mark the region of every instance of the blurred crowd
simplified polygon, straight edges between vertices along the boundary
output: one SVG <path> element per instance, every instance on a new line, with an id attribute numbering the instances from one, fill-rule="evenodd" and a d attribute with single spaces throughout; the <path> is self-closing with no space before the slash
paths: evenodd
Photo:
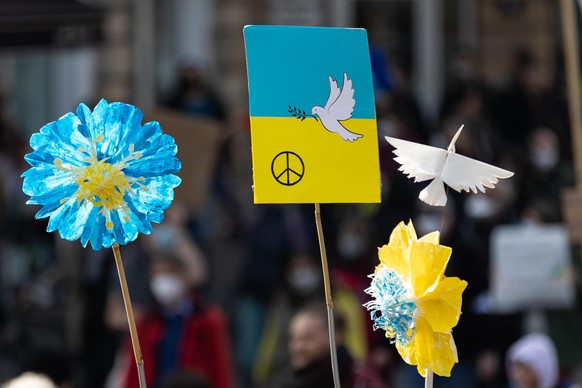
<path id="1" fill-rule="evenodd" d="M 576 342 L 560 340 L 554 335 L 574 326 L 573 334 L 582 339 L 579 309 L 546 314 L 550 329 L 546 334 L 528 334 L 524 328 L 524 313 L 496 314 L 489 304 L 491 232 L 500 224 L 562 224 L 561 191 L 574 183 L 565 84 L 560 62 L 552 69 L 525 49 L 518 49 L 503 85 L 489 85 L 480 73 L 478 56 L 471 50 L 460 50 L 450 61 L 443 105 L 437 122 L 426 121 L 412 95 L 404 69 L 384 57 L 373 54 L 383 201 L 379 204 L 322 205 L 322 218 L 331 273 L 342 387 L 423 387 L 415 368 L 405 365 L 382 332 L 374 332 L 368 314 L 362 306 L 369 299 L 364 292 L 378 259 L 377 251 L 400 221 L 412 219 L 419 235 L 440 229 L 442 244 L 454 248 L 446 275 L 458 276 L 470 283 L 463 296 L 462 318 L 453 332 L 460 358 L 449 379 L 435 379 L 436 387 L 571 387 L 582 362 Z M 222 127 L 220 151 L 205 204 L 196 210 L 176 201 L 166 213 L 166 220 L 152 233 L 122 248 L 149 387 L 332 387 L 326 312 L 313 205 L 254 205 L 249 202 L 251 186 L 250 146 L 248 120 L 233 117 L 201 70 L 192 64 L 181 65 L 176 90 L 162 104 L 195 117 L 216 120 Z M 30 150 L 18 120 L 9 109 L 9 96 L 0 95 L 0 381 L 29 379 L 23 386 L 14 381 L 5 387 L 137 387 L 137 376 L 112 251 L 94 251 L 45 232 L 47 220 L 35 220 L 36 207 L 26 205 L 20 175 L 27 167 L 22 156 Z M 466 126 L 455 147 L 459 153 L 515 172 L 515 176 L 483 194 L 449 193 L 446 208 L 431 208 L 417 199 L 422 187 L 400 173 L 385 135 L 445 147 L 461 124 Z"/>

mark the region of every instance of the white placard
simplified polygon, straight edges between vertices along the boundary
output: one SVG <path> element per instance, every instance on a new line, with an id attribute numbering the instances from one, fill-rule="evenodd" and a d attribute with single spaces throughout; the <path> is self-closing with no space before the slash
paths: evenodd
<path id="1" fill-rule="evenodd" d="M 493 232 L 491 238 L 492 277 L 491 282 L 491 292 L 494 310 L 501 312 L 511 312 L 529 309 L 555 309 L 572 307 L 575 302 L 575 294 L 569 242 L 567 231 L 565 227 L 561 225 L 520 226 L 499 226 Z"/>

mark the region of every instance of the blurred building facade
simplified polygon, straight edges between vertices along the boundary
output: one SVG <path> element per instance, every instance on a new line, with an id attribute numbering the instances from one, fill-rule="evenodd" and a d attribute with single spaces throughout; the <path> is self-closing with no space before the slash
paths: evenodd
<path id="1" fill-rule="evenodd" d="M 528 47 L 548 65 L 552 65 L 560 45 L 559 36 L 558 3 L 550 0 L 525 1 L 521 0 L 393 0 L 319 0 L 315 1 L 251 0 L 87 0 L 83 2 L 57 0 L 52 2 L 64 8 L 81 5 L 94 11 L 100 24 L 96 33 L 94 19 L 90 27 L 84 26 L 82 21 L 61 21 L 51 39 L 5 43 L 0 48 L 0 83 L 7 94 L 13 94 L 17 111 L 25 112 L 23 126 L 29 133 L 46 121 L 70 110 L 80 101 L 96 101 L 99 97 L 133 102 L 147 110 L 169 93 L 172 87 L 177 66 L 189 60 L 203 68 L 235 111 L 244 113 L 247 101 L 246 74 L 242 28 L 248 24 L 324 25 L 367 28 L 371 44 L 379 48 L 401 67 L 408 78 L 426 116 L 431 120 L 435 118 L 443 96 L 446 62 L 459 48 L 474 50 L 480 64 L 480 70 L 488 81 L 499 82 L 516 47 Z M 24 28 L 36 32 L 37 20 L 24 21 Z M 29 0 L 30 9 L 42 3 Z M 3 29 L 16 29 L 16 24 L 12 23 Z"/>

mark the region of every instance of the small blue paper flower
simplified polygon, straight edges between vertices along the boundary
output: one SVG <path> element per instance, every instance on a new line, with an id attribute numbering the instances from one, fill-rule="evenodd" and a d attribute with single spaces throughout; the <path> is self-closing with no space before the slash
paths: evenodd
<path id="1" fill-rule="evenodd" d="M 24 173 L 23 192 L 31 197 L 26 203 L 43 206 L 36 215 L 36 219 L 49 217 L 47 232 L 58 230 L 61 237 L 73 241 L 79 238 L 84 247 L 89 241 L 94 249 L 109 248 L 116 242 L 123 245 L 136 239 L 139 232 L 146 234 L 153 232 L 152 222 L 160 223 L 163 219 L 163 211 L 169 207 L 174 197 L 173 189 L 180 184 L 181 179 L 173 174 L 180 170 L 182 164 L 176 157 L 177 147 L 173 138 L 163 133 L 158 122 L 151 122 L 141 125 L 143 114 L 139 109 L 124 103 L 110 103 L 102 99 L 92 112 L 84 103 L 79 105 L 76 114 L 68 113 L 56 121 L 46 125 L 31 137 L 30 144 L 34 152 L 26 155 L 25 159 L 32 167 Z"/>
<path id="2" fill-rule="evenodd" d="M 404 346 L 408 345 L 414 336 L 414 326 L 417 307 L 399 275 L 384 264 L 380 264 L 377 268 L 375 273 L 368 277 L 372 278 L 371 286 L 364 291 L 375 299 L 363 304 L 370 312 L 374 330 L 378 329 L 382 329 L 386 331 L 386 336 L 390 338 L 391 344 L 397 341 Z"/>

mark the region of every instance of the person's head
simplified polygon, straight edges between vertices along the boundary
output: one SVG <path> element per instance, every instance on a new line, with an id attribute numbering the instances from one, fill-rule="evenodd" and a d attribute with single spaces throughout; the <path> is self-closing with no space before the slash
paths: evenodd
<path id="1" fill-rule="evenodd" d="M 544 127 L 538 127 L 532 131 L 528 139 L 528 157 L 531 164 L 535 170 L 542 173 L 553 172 L 558 165 L 560 160 L 560 146 L 558 137 L 551 129 Z"/>
<path id="2" fill-rule="evenodd" d="M 294 369 L 302 369 L 329 356 L 329 345 L 326 309 L 324 305 L 310 305 L 294 315 L 289 326 L 289 348 L 291 359 L 291 363 Z"/>
<path id="3" fill-rule="evenodd" d="M 371 242 L 372 238 L 372 227 L 369 221 L 362 219 L 347 219 L 340 224 L 339 226 L 337 242 L 337 246 L 339 257 L 344 263 L 353 263 L 370 256 L 373 256 L 369 250 L 373 245 Z"/>
<path id="4" fill-rule="evenodd" d="M 291 291 L 295 294 L 305 296 L 312 295 L 321 285 L 321 270 L 313 256 L 307 253 L 300 253 L 293 256 L 288 264 L 286 274 L 286 279 Z"/>
<path id="5" fill-rule="evenodd" d="M 57 388 L 55 384 L 47 377 L 43 375 L 30 372 L 26 372 L 18 377 L 13 379 L 6 383 L 2 385 L 2 388 Z"/>
<path id="6" fill-rule="evenodd" d="M 177 256 L 169 254 L 159 254 L 153 258 L 150 264 L 150 287 L 154 298 L 162 306 L 170 309 L 179 305 L 188 294 L 188 283 L 186 273 L 186 266 Z"/>
<path id="7" fill-rule="evenodd" d="M 550 338 L 542 334 L 530 334 L 523 337 L 511 346 L 506 357 L 506 361 L 509 378 L 513 388 L 552 388 L 556 386 L 558 379 L 558 361 L 557 352 L 554 344 Z"/>

